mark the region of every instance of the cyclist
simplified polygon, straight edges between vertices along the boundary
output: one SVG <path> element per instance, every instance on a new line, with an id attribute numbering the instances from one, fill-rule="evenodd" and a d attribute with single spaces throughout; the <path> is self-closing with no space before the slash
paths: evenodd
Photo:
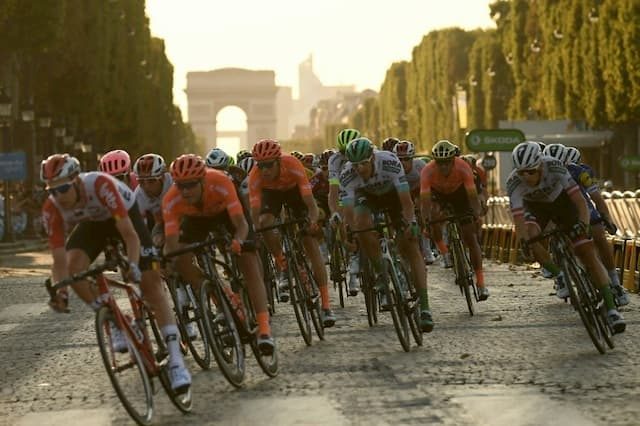
<path id="1" fill-rule="evenodd" d="M 258 325 L 257 342 L 261 352 L 266 355 L 272 354 L 275 349 L 275 344 L 271 334 L 265 289 L 254 249 L 243 247 L 243 242 L 253 239 L 253 232 L 250 228 L 234 185 L 229 176 L 215 169 L 208 169 L 201 157 L 191 154 L 186 154 L 177 158 L 169 167 L 174 183 L 164 198 L 162 204 L 165 227 L 165 251 L 169 253 L 179 249 L 184 244 L 199 242 L 206 238 L 207 232 L 216 232 L 221 225 L 234 237 L 229 249 L 238 256 L 238 264 L 255 310 Z M 185 254 L 176 258 L 174 263 L 177 272 L 198 290 L 204 279 L 200 270 L 193 264 L 193 254 Z"/>
<path id="2" fill-rule="evenodd" d="M 433 330 L 433 320 L 429 308 L 426 269 L 418 245 L 419 227 L 416 220 L 415 211 L 402 165 L 394 153 L 383 151 L 374 151 L 373 145 L 369 139 L 363 137 L 352 140 L 347 146 L 346 153 L 348 161 L 340 176 L 340 182 L 345 191 L 343 202 L 346 222 L 356 231 L 373 228 L 372 211 L 387 210 L 398 235 L 402 235 L 397 241 L 400 252 L 410 265 L 412 278 L 419 296 L 420 310 L 420 318 L 419 323 L 422 331 L 429 332 Z M 389 301 L 387 291 L 389 277 L 382 260 L 382 255 L 376 232 L 358 232 L 358 238 L 361 249 L 370 261 L 376 273 L 376 285 L 383 308 L 388 308 Z"/>
<path id="3" fill-rule="evenodd" d="M 125 184 L 102 172 L 81 173 L 78 160 L 66 154 L 54 154 L 41 163 L 41 180 L 45 182 L 49 195 L 43 207 L 43 215 L 53 259 L 52 274 L 53 281 L 59 281 L 71 275 L 85 271 L 105 247 L 108 238 L 119 236 L 124 242 L 129 262 L 127 277 L 131 282 L 139 282 L 144 297 L 154 311 L 169 353 L 169 372 L 172 389 L 178 393 L 186 393 L 191 383 L 191 377 L 185 365 L 180 349 L 177 326 L 162 287 L 160 275 L 154 267 L 153 257 L 155 251 L 132 192 Z M 104 303 L 93 287 L 84 282 L 79 282 L 71 286 L 79 297 L 95 311 Z M 123 333 L 112 324 L 112 344 L 114 350 L 125 353 L 128 349 L 128 344 Z M 51 306 L 55 309 L 66 308 L 67 302 L 60 293 L 52 299 Z M 65 232 L 67 228 L 71 230 L 65 244 Z"/>
<path id="4" fill-rule="evenodd" d="M 419 207 L 420 181 L 420 173 L 426 164 L 422 159 L 415 158 L 415 147 L 413 143 L 405 140 L 400 142 L 394 146 L 393 151 L 396 155 L 402 164 L 409 187 L 414 206 Z M 420 247 L 424 257 L 426 264 L 431 264 L 435 261 L 431 247 L 430 240 L 423 235 L 421 235 Z"/>
<path id="5" fill-rule="evenodd" d="M 138 185 L 137 176 L 131 172 L 131 160 L 129 155 L 126 151 L 117 149 L 119 150 L 113 150 L 108 152 L 101 157 L 99 164 L 99 171 L 109 174 L 128 185 L 134 191 Z"/>
<path id="6" fill-rule="evenodd" d="M 166 168 L 166 163 L 161 155 L 150 153 L 139 157 L 134 164 L 133 170 L 136 175 L 139 184 L 134 193 L 137 202 L 143 218 L 147 220 L 148 227 L 151 231 L 153 241 L 155 246 L 162 247 L 164 239 L 161 207 L 162 199 L 172 184 L 172 179 Z"/>
<path id="7" fill-rule="evenodd" d="M 607 273 L 598 256 L 590 236 L 589 211 L 587 204 L 577 185 L 562 162 L 542 154 L 539 146 L 536 142 L 526 141 L 516 146 L 512 152 L 514 168 L 507 181 L 507 188 L 517 237 L 522 243 L 522 247 L 532 253 L 535 259 L 557 278 L 557 296 L 564 299 L 570 295 L 563 276 L 559 268 L 552 260 L 548 252 L 539 242 L 527 244 L 527 240 L 535 237 L 545 228 L 548 222 L 552 222 L 557 226 L 568 231 L 573 243 L 574 251 L 587 270 L 594 284 L 599 288 L 608 311 L 608 318 L 616 333 L 624 332 L 626 326 L 625 321 L 616 309 Z"/>
<path id="8" fill-rule="evenodd" d="M 392 137 L 387 137 L 383 142 L 382 146 L 382 150 L 386 151 L 393 152 L 393 147 L 400 142 L 398 138 Z"/>
<path id="9" fill-rule="evenodd" d="M 330 308 L 326 269 L 320 252 L 318 241 L 311 235 L 318 234 L 320 228 L 318 223 L 319 215 L 318 208 L 313 197 L 310 185 L 302 164 L 291 155 L 282 154 L 281 147 L 277 141 L 270 139 L 263 139 L 254 145 L 252 154 L 257 163 L 249 175 L 249 186 L 251 217 L 257 228 L 267 227 L 273 225 L 284 204 L 289 205 L 299 218 L 308 218 L 309 224 L 308 230 L 301 236 L 306 253 L 309 257 L 314 275 L 318 283 L 322 301 L 322 319 L 325 327 L 332 327 L 337 319 Z M 268 249 L 272 253 L 281 273 L 279 282 L 281 301 L 288 301 L 288 288 L 285 269 L 287 264 L 280 239 L 274 230 L 265 232 L 265 239 Z"/>
<path id="10" fill-rule="evenodd" d="M 238 151 L 236 155 L 236 163 L 239 164 L 240 164 L 240 162 L 246 158 L 250 158 L 251 157 L 251 153 L 247 150 L 246 149 L 242 149 Z"/>
<path id="11" fill-rule="evenodd" d="M 206 163 L 207 167 L 215 169 L 224 171 L 228 169 L 230 162 L 232 158 L 223 150 L 219 148 L 214 148 L 209 151 L 206 157 Z"/>
<path id="12" fill-rule="evenodd" d="M 346 148 L 349 142 L 360 137 L 360 132 L 355 129 L 344 129 L 337 135 L 337 152 L 332 155 L 328 161 L 328 171 L 329 185 L 328 204 L 331 215 L 331 223 L 342 227 L 342 235 L 347 235 L 344 227 L 341 223 L 341 212 L 340 199 L 344 196 L 344 192 L 340 185 L 340 174 L 343 167 L 347 162 L 345 154 Z M 358 275 L 360 270 L 359 265 L 359 258 L 357 250 L 351 250 L 349 262 L 349 280 L 348 287 L 350 296 L 356 296 L 359 290 Z"/>
<path id="13" fill-rule="evenodd" d="M 312 172 L 312 177 L 314 173 L 315 175 L 315 169 L 314 164 L 316 155 L 312 153 L 305 153 L 301 161 L 304 167 L 308 170 Z"/>
<path id="14" fill-rule="evenodd" d="M 310 178 L 310 183 L 313 195 L 320 210 L 320 219 L 322 223 L 327 223 L 330 216 L 330 213 L 328 203 L 329 185 L 328 176 L 328 160 L 334 152 L 333 150 L 325 150 L 319 157 L 319 166 L 316 173 Z M 320 247 L 325 263 L 328 263 L 328 251 L 326 241 L 330 241 L 326 231 L 329 228 L 323 226 L 325 237 L 325 241 L 320 242 Z"/>
<path id="15" fill-rule="evenodd" d="M 476 218 L 481 215 L 481 209 L 471 167 L 463 160 L 457 156 L 459 149 L 456 145 L 447 140 L 440 140 L 432 147 L 432 156 L 435 161 L 430 162 L 421 172 L 421 210 L 424 221 L 428 223 L 432 220 L 437 220 L 443 217 L 445 208 L 449 207 L 455 215 L 469 215 L 473 217 L 462 221 L 461 226 L 462 239 L 469 250 L 470 258 L 475 274 L 479 300 L 484 302 L 489 296 L 489 291 L 484 281 L 481 250 L 478 240 L 476 222 Z M 451 256 L 446 245 L 442 239 L 442 226 L 432 226 L 433 238 L 443 256 L 446 267 L 452 265 Z"/>

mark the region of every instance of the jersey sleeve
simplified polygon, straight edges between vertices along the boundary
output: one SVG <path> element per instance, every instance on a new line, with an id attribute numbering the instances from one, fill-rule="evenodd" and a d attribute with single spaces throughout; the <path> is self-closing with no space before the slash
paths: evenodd
<path id="1" fill-rule="evenodd" d="M 292 161 L 287 158 L 283 158 L 281 166 L 285 165 L 289 170 L 299 189 L 300 195 L 303 197 L 307 196 L 312 195 L 312 190 L 306 170 L 300 161 L 292 157 L 293 161 Z"/>
<path id="2" fill-rule="evenodd" d="M 476 192 L 476 188 L 473 170 L 472 170 L 470 165 L 461 160 L 459 168 L 461 174 L 462 180 L 463 185 L 467 192 L 467 193 Z"/>
<path id="3" fill-rule="evenodd" d="M 386 171 L 390 175 L 393 185 L 398 192 L 409 192 L 409 185 L 402 165 L 398 158 L 393 154 L 391 160 L 385 160 L 383 163 L 383 171 Z"/>
<path id="4" fill-rule="evenodd" d="M 127 210 L 123 198 L 114 181 L 105 176 L 98 176 L 95 181 L 95 192 L 98 199 L 107 209 L 116 220 L 127 217 Z"/>
<path id="5" fill-rule="evenodd" d="M 44 204 L 42 210 L 42 220 L 48 239 L 49 246 L 52 250 L 57 248 L 64 247 L 65 237 L 65 226 L 63 218 L 58 209 L 50 199 L 47 199 Z"/>
<path id="6" fill-rule="evenodd" d="M 340 185 L 340 162 L 341 164 L 340 157 L 341 154 L 335 152 L 329 159 L 328 164 L 329 180 L 329 184 L 336 186 Z"/>
<path id="7" fill-rule="evenodd" d="M 524 215 L 524 197 L 523 199 L 524 191 L 523 184 L 520 178 L 514 173 L 507 179 L 507 193 L 509 197 L 510 206 L 511 212 L 514 217 Z"/>
<path id="8" fill-rule="evenodd" d="M 165 235 L 168 236 L 177 235 L 179 232 L 181 217 L 179 210 L 179 206 L 180 196 L 176 188 L 172 187 L 165 195 L 162 202 L 162 218 L 164 225 Z"/>
<path id="9" fill-rule="evenodd" d="M 262 200 L 262 183 L 261 178 L 259 174 L 258 167 L 254 167 L 251 171 L 248 178 L 249 203 L 251 208 L 255 208 L 260 209 Z"/>

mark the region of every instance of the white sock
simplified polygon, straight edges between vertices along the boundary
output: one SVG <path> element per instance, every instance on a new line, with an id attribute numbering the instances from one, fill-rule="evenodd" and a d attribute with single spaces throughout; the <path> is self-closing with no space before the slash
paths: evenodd
<path id="1" fill-rule="evenodd" d="M 174 324 L 170 325 L 166 325 L 161 328 L 161 332 L 164 339 L 166 343 L 169 356 L 169 362 L 170 366 L 178 366 L 183 367 L 184 363 L 180 347 L 179 338 L 179 331 L 177 325 Z"/>

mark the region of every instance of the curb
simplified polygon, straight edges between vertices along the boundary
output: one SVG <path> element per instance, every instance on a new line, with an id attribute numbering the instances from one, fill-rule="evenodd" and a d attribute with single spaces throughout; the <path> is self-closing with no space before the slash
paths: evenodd
<path id="1" fill-rule="evenodd" d="M 21 241 L 10 243 L 0 243 L 0 255 L 8 255 L 39 251 L 43 250 L 47 248 L 47 243 L 44 239 L 42 240 L 33 240 Z"/>

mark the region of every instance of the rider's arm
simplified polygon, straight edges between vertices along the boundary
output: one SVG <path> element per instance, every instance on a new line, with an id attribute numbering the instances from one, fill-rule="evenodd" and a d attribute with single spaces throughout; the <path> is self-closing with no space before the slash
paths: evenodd
<path id="1" fill-rule="evenodd" d="M 428 165 L 421 170 L 420 177 L 420 212 L 422 217 L 423 223 L 427 224 L 431 219 L 431 186 Z"/>
<path id="2" fill-rule="evenodd" d="M 567 190 L 567 194 L 576 207 L 578 212 L 578 217 L 581 222 L 585 224 L 589 224 L 590 220 L 590 216 L 586 201 L 579 189 L 577 185 Z"/>
<path id="3" fill-rule="evenodd" d="M 480 204 L 475 183 L 473 171 L 469 165 L 463 162 L 461 171 L 463 178 L 463 185 L 465 188 L 470 205 L 473 211 L 475 216 L 480 216 L 482 212 L 481 211 Z"/>
<path id="4" fill-rule="evenodd" d="M 67 277 L 68 273 L 66 262 L 66 250 L 64 244 L 64 232 L 65 228 L 64 221 L 59 211 L 50 199 L 47 199 L 43 205 L 42 214 L 42 219 L 48 238 L 53 260 L 51 271 L 53 281 L 56 282 Z"/>
<path id="5" fill-rule="evenodd" d="M 259 219 L 260 215 L 262 199 L 262 187 L 260 175 L 257 167 L 254 167 L 249 174 L 248 183 L 250 214 L 254 227 L 259 227 L 260 225 Z"/>
<path id="6" fill-rule="evenodd" d="M 313 199 L 313 195 L 306 195 L 302 197 L 302 198 L 307 208 L 309 216 L 309 219 L 310 223 L 314 223 L 318 222 L 318 220 L 319 214 L 317 205 L 314 198 Z"/>
<path id="7" fill-rule="evenodd" d="M 339 188 L 339 184 L 336 184 L 330 183 L 329 190 L 328 199 L 328 203 L 330 211 L 332 214 L 338 210 L 338 200 Z"/>
<path id="8" fill-rule="evenodd" d="M 234 235 L 234 239 L 241 241 L 246 240 L 248 234 L 249 228 L 248 224 L 243 214 L 235 214 L 237 215 L 230 216 L 230 220 L 233 225 L 235 231 Z"/>
<path id="9" fill-rule="evenodd" d="M 129 261 L 138 264 L 140 256 L 140 241 L 137 233 L 130 218 L 127 216 L 116 221 L 116 228 L 120 234 L 126 246 L 127 257 Z"/>
<path id="10" fill-rule="evenodd" d="M 400 201 L 403 215 L 404 218 L 407 223 L 410 223 L 415 220 L 415 211 L 413 202 L 411 198 L 411 195 L 409 191 L 398 192 L 398 197 Z"/>

